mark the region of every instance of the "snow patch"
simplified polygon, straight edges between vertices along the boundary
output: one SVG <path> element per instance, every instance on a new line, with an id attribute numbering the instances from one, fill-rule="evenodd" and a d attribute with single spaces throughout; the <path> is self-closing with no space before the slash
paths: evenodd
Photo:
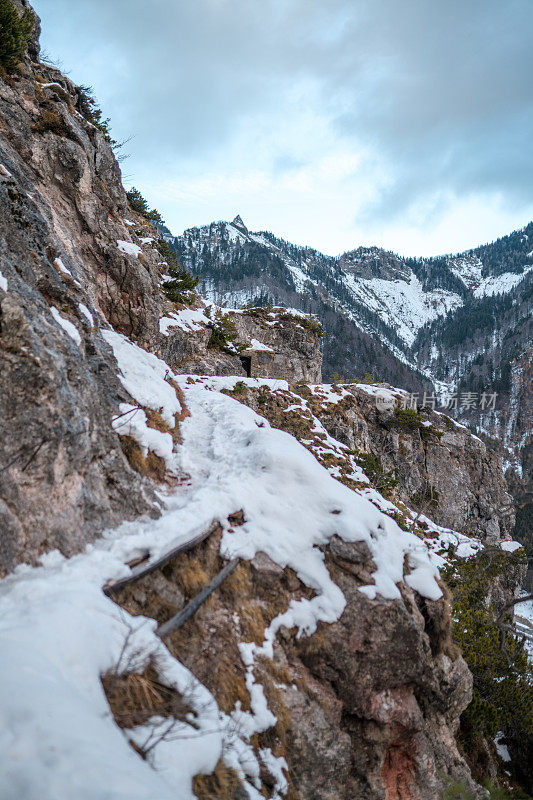
<path id="1" fill-rule="evenodd" d="M 274 352 L 273 348 L 270 347 L 254 338 L 252 338 L 250 345 L 247 349 L 258 351 L 263 351 Z"/>
<path id="2" fill-rule="evenodd" d="M 363 279 L 352 274 L 344 273 L 344 283 L 350 289 L 357 300 L 373 311 L 388 325 L 393 328 L 401 339 L 410 346 L 413 344 L 418 330 L 427 323 L 454 310 L 464 304 L 459 294 L 440 289 L 425 293 L 421 283 L 414 273 L 411 273 L 409 281 L 399 279 L 393 281 L 379 278 Z"/>
<path id="3" fill-rule="evenodd" d="M 142 251 L 140 247 L 134 243 L 121 240 L 118 240 L 117 243 L 118 249 L 125 254 L 137 257 L 141 254 Z"/>
<path id="4" fill-rule="evenodd" d="M 9 291 L 8 290 L 8 282 L 1 272 L 0 273 L 0 289 L 1 289 L 5 292 Z"/>
<path id="5" fill-rule="evenodd" d="M 206 317 L 203 309 L 185 309 L 171 313 L 169 317 L 164 317 L 159 320 L 159 329 L 162 334 L 168 336 L 170 328 L 177 327 L 185 331 L 196 331 L 206 327 L 208 321 Z"/>
<path id="6" fill-rule="evenodd" d="M 510 291 L 522 281 L 529 272 L 533 271 L 533 266 L 529 266 L 521 273 L 512 273 L 508 272 L 497 276 L 490 276 L 484 279 L 478 287 L 474 291 L 474 297 L 481 298 L 487 296 L 493 296 L 497 294 L 504 294 Z"/>
<path id="7" fill-rule="evenodd" d="M 80 302 L 78 306 L 81 312 L 86 318 L 90 326 L 90 327 L 94 327 L 94 319 L 92 314 L 87 307 L 87 306 Z"/>
<path id="8" fill-rule="evenodd" d="M 74 324 L 67 319 L 61 316 L 57 308 L 51 305 L 50 310 L 52 315 L 56 321 L 76 344 L 79 345 L 81 344 L 81 337 L 77 329 Z"/>
<path id="9" fill-rule="evenodd" d="M 124 336 L 111 330 L 103 330 L 102 335 L 112 348 L 120 370 L 119 377 L 125 389 L 141 406 L 160 411 L 164 420 L 172 429 L 175 425 L 174 415 L 181 412 L 181 405 L 177 397 L 175 389 L 166 379 L 176 377 L 165 362 L 134 344 Z"/>
<path id="10" fill-rule="evenodd" d="M 481 284 L 483 263 L 477 256 L 461 256 L 463 257 L 449 258 L 447 264 L 452 273 L 457 276 L 468 289 L 474 289 Z"/>
<path id="11" fill-rule="evenodd" d="M 159 431 L 147 426 L 147 420 L 145 412 L 141 408 L 122 402 L 119 407 L 120 414 L 112 419 L 112 428 L 120 435 L 127 435 L 135 439 L 140 446 L 142 453 L 145 458 L 149 449 L 165 461 L 167 468 L 172 468 L 173 450 L 173 443 L 172 436 L 168 433 Z"/>
<path id="12" fill-rule="evenodd" d="M 64 263 L 61 258 L 57 257 L 54 261 L 54 263 L 59 270 L 59 271 L 72 277 L 72 273 L 71 272 L 64 264 Z"/>
<path id="13" fill-rule="evenodd" d="M 523 547 L 522 543 L 515 541 L 502 541 L 500 545 L 501 549 L 507 552 L 511 553 Z"/>

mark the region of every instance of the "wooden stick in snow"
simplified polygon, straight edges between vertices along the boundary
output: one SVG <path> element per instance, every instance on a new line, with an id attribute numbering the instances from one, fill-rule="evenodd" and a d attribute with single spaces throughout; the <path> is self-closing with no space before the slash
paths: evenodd
<path id="1" fill-rule="evenodd" d="M 108 596 L 117 592 L 123 588 L 141 579 L 164 566 L 178 554 L 186 552 L 202 542 L 214 533 L 222 530 L 221 523 L 215 519 L 211 523 L 207 529 L 192 539 L 177 546 L 160 557 L 128 576 L 108 584 L 103 589 L 104 593 Z"/>
<path id="2" fill-rule="evenodd" d="M 158 636 L 162 639 L 179 629 L 186 621 L 192 617 L 201 606 L 215 590 L 234 570 L 241 559 L 235 558 L 226 565 L 213 579 L 207 586 L 203 589 L 179 612 L 164 624 L 160 625 L 156 632 Z"/>

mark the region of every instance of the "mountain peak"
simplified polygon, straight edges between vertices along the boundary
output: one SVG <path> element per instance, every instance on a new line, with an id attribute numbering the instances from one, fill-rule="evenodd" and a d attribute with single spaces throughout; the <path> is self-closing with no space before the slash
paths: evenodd
<path id="1" fill-rule="evenodd" d="M 233 220 L 231 224 L 239 229 L 243 230 L 244 232 L 248 232 L 248 230 L 241 217 L 238 213 L 235 218 Z"/>

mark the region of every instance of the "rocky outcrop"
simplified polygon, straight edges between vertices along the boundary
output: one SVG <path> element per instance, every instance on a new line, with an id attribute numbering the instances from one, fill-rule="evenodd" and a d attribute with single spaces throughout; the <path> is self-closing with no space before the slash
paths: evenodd
<path id="1" fill-rule="evenodd" d="M 452 419 L 430 409 L 404 410 L 407 394 L 384 385 L 343 384 L 338 386 L 300 386 L 291 388 L 304 398 L 307 407 L 333 437 L 355 452 L 365 469 L 365 456 L 373 456 L 374 485 L 380 491 L 431 519 L 438 524 L 474 537 L 488 544 L 497 544 L 502 540 L 509 539 L 514 523 L 514 508 L 498 458 L 482 441 Z M 278 391 L 276 401 L 281 418 L 269 416 L 273 424 L 283 426 L 287 409 L 295 403 L 289 391 L 284 398 Z M 259 392 L 249 389 L 239 394 L 239 399 L 249 404 L 259 413 L 264 413 L 264 401 Z M 302 438 L 310 438 L 307 430 Z"/>
<path id="2" fill-rule="evenodd" d="M 210 347 L 214 312 L 208 308 L 209 316 L 202 312 L 189 322 L 186 314 L 175 313 L 175 322 L 172 326 L 172 313 L 165 326 L 165 338 L 160 342 L 159 353 L 176 371 L 202 375 L 235 375 L 281 379 L 291 382 L 321 383 L 322 355 L 320 348 L 322 328 L 313 318 L 302 315 L 296 315 L 282 308 L 256 308 L 239 311 L 222 311 L 224 320 L 234 327 L 235 345 L 230 341 L 225 349 Z"/>
<path id="3" fill-rule="evenodd" d="M 267 747 L 287 761 L 288 798 L 320 800 L 440 800 L 444 776 L 467 784 L 476 796 L 477 788 L 454 740 L 460 715 L 471 698 L 472 676 L 450 638 L 451 621 L 446 598 L 429 602 L 404 586 L 401 601 L 371 600 L 359 591 L 373 567 L 368 549 L 360 543 L 345 543 L 335 536 L 325 552 L 327 567 L 346 598 L 346 608 L 338 623 L 322 624 L 313 636 L 297 638 L 294 631 L 282 628 L 275 643 L 273 657 L 257 659 L 253 678 L 263 687 L 268 706 L 277 719 L 275 725 L 254 737 L 255 753 Z M 245 687 L 246 670 L 239 655 L 239 642 L 253 640 L 261 644 L 263 631 L 274 615 L 310 592 L 289 568 L 283 569 L 261 552 L 249 562 L 242 563 L 207 607 L 202 607 L 192 621 L 169 639 L 169 648 L 207 685 L 226 714 L 239 702 L 245 710 L 250 706 Z M 220 567 L 218 540 L 211 540 L 191 559 L 177 559 L 164 571 L 120 592 L 117 601 L 131 613 L 147 615 L 162 622 L 186 603 L 197 571 L 206 582 Z M 275 781 L 267 766 L 261 774 L 262 786 L 270 797 Z"/>
<path id="4" fill-rule="evenodd" d="M 486 448 L 484 443 L 451 418 L 428 408 L 401 412 L 406 396 L 384 385 L 382 394 L 377 386 L 343 386 L 346 395 L 336 403 L 314 403 L 314 412 L 332 435 L 362 453 L 370 453 L 379 458 L 383 469 L 398 480 L 397 493 L 406 504 L 415 508 L 423 506 L 425 513 L 440 525 L 474 536 L 490 544 L 509 538 L 514 524 L 514 506 L 497 456 Z"/>
<path id="5" fill-rule="evenodd" d="M 249 370 L 249 377 L 264 377 L 284 379 L 292 383 L 320 383 L 322 379 L 321 371 L 322 357 L 319 347 L 323 329 L 314 319 L 303 315 L 297 315 L 283 309 L 267 309 L 259 308 L 233 316 L 240 340 L 248 344 L 241 357 L 250 359 Z"/>
<path id="6" fill-rule="evenodd" d="M 137 239 L 125 222 L 126 201 L 116 160 L 104 136 L 76 111 L 77 89 L 58 71 L 42 64 L 26 65 L 22 73 L 0 81 L 0 270 L 0 428 L 0 573 L 55 547 L 68 554 L 80 549 L 107 525 L 158 509 L 153 492 L 129 467 L 110 422 L 120 400 L 130 399 L 119 383 L 114 358 L 98 330 L 111 324 L 145 344 L 152 340 L 158 317 L 157 268 L 153 259 L 142 261 L 120 251 L 117 241 Z"/>

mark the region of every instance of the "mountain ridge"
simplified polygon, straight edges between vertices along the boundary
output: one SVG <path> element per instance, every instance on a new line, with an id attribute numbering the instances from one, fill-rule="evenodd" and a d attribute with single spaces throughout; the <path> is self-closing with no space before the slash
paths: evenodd
<path id="1" fill-rule="evenodd" d="M 250 232 L 239 215 L 231 222 L 221 221 L 187 229 L 172 242 L 185 266 L 199 275 L 201 288 L 207 296 L 223 294 L 226 301 L 266 303 L 269 294 L 276 303 L 282 300 L 283 289 L 293 289 L 304 306 L 315 288 L 323 288 L 329 295 L 329 301 L 364 331 L 378 336 L 394 356 L 431 379 L 424 364 L 414 358 L 411 351 L 418 333 L 425 325 L 486 297 L 496 297 L 513 292 L 533 269 L 533 253 L 529 239 L 533 232 L 533 223 L 488 245 L 481 245 L 461 254 L 432 257 L 427 259 L 402 257 L 378 247 L 359 247 L 335 257 L 325 255 L 315 249 L 292 244 L 266 231 Z M 265 260 L 277 261 L 277 283 L 265 276 Z M 326 344 L 325 353 L 327 365 L 329 351 Z M 216 272 L 223 265 L 224 271 Z"/>
<path id="2" fill-rule="evenodd" d="M 170 241 L 182 265 L 199 276 L 199 290 L 205 297 L 225 305 L 286 305 L 316 316 L 325 327 L 323 373 L 326 381 L 371 373 L 375 379 L 389 382 L 424 397 L 455 397 L 455 407 L 448 406 L 446 411 L 497 443 L 505 466 L 513 472 L 511 482 L 522 487 L 516 496 L 527 494 L 530 466 L 522 435 L 505 432 L 513 425 L 510 410 L 513 399 L 513 364 L 519 369 L 533 342 L 533 222 L 491 242 L 454 255 L 408 258 L 377 247 L 357 247 L 338 256 L 328 256 L 313 248 L 293 244 L 267 231 L 250 232 L 239 214 L 233 222 L 221 221 L 188 229 Z M 478 402 L 483 393 L 496 393 L 498 400 L 495 410 L 459 406 L 460 398 L 476 394 Z M 533 418 L 530 393 L 521 391 L 519 413 L 527 419 Z"/>

